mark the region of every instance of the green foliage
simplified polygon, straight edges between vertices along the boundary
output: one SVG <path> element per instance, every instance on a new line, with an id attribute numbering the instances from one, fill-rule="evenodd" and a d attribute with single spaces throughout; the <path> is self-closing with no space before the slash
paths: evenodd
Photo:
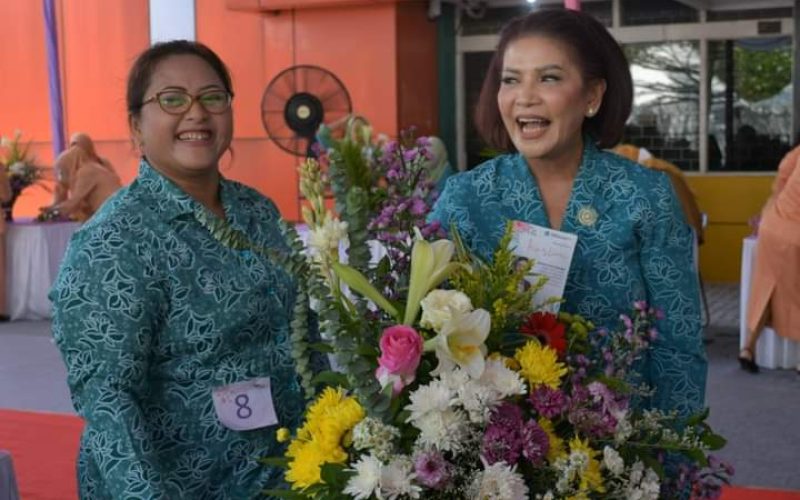
<path id="1" fill-rule="evenodd" d="M 750 102 L 756 102 L 773 96 L 781 91 L 792 82 L 792 51 L 790 46 L 778 50 L 770 51 L 751 50 L 737 46 L 734 49 L 734 68 L 735 88 L 738 96 Z"/>
<path id="2" fill-rule="evenodd" d="M 523 319 L 529 315 L 532 308 L 533 295 L 544 285 L 544 279 L 523 290 L 523 282 L 535 262 L 529 260 L 517 265 L 517 259 L 510 248 L 513 234 L 512 224 L 509 222 L 490 263 L 483 261 L 467 252 L 455 226 L 451 229 L 450 234 L 456 244 L 457 259 L 464 264 L 468 264 L 470 269 L 464 268 L 459 269 L 450 277 L 451 285 L 467 295 L 475 308 L 482 308 L 490 312 L 492 319 L 491 331 L 486 343 L 490 351 L 498 350 L 503 343 L 505 332 L 517 330 Z"/>

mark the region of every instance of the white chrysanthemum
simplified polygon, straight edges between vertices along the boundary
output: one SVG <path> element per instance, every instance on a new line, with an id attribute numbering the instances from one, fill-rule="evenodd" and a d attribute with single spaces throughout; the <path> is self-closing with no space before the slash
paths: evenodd
<path id="1" fill-rule="evenodd" d="M 487 466 L 484 470 L 477 473 L 470 488 L 472 495 L 469 497 L 479 499 L 506 500 L 526 500 L 528 497 L 528 489 L 521 475 L 516 472 L 515 467 L 510 467 L 504 462 L 498 462 L 490 466 Z"/>
<path id="2" fill-rule="evenodd" d="M 466 415 L 463 411 L 456 409 L 450 409 L 440 412 L 430 412 L 413 423 L 420 431 L 416 444 L 423 447 L 433 448 L 443 451 L 452 451 L 457 452 L 461 450 L 468 434 L 468 420 Z"/>
<path id="3" fill-rule="evenodd" d="M 454 313 L 467 313 L 472 311 L 473 307 L 469 298 L 462 292 L 455 290 L 433 290 L 420 302 L 423 311 L 420 323 L 423 328 L 430 328 L 438 332 L 444 324 L 452 318 Z"/>
<path id="4" fill-rule="evenodd" d="M 427 385 L 421 386 L 410 395 L 410 404 L 405 407 L 411 414 L 409 418 L 410 421 L 416 421 L 431 412 L 438 413 L 449 409 L 452 403 L 454 395 L 449 388 L 439 381 L 433 381 Z"/>
<path id="5" fill-rule="evenodd" d="M 366 499 L 370 498 L 378 488 L 380 483 L 382 464 L 378 459 L 371 455 L 361 457 L 359 461 L 352 465 L 352 469 L 356 474 L 349 479 L 343 492 L 353 497 L 357 500 Z"/>
<path id="6" fill-rule="evenodd" d="M 457 393 L 463 386 L 471 382 L 469 375 L 466 371 L 456 366 L 451 370 L 444 372 L 439 375 L 439 379 L 444 386 L 451 390 L 453 394 Z"/>
<path id="7" fill-rule="evenodd" d="M 527 391 L 524 381 L 517 372 L 507 367 L 502 359 L 487 359 L 484 371 L 479 380 L 480 383 L 493 389 L 498 392 L 500 398 L 503 399 L 517 395 L 525 394 Z"/>
<path id="8" fill-rule="evenodd" d="M 484 424 L 488 422 L 491 416 L 492 411 L 499 402 L 503 399 L 498 392 L 491 388 L 478 383 L 475 381 L 470 381 L 459 388 L 457 396 L 458 403 L 466 410 L 472 423 Z"/>
<path id="9" fill-rule="evenodd" d="M 413 463 L 407 456 L 398 456 L 389 463 L 381 468 L 379 491 L 378 497 L 382 499 L 394 500 L 400 497 L 420 498 L 421 487 L 413 483 L 415 476 L 413 472 Z"/>
<path id="10" fill-rule="evenodd" d="M 603 450 L 603 465 L 615 476 L 621 475 L 624 471 L 624 461 L 618 452 L 614 449 L 606 445 Z"/>

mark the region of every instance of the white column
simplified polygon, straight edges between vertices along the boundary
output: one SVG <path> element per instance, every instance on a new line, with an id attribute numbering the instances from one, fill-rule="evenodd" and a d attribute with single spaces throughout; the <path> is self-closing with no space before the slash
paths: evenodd
<path id="1" fill-rule="evenodd" d="M 172 40 L 181 39 L 194 41 L 196 37 L 195 22 L 195 0 L 149 0 L 150 26 L 150 44 Z"/>

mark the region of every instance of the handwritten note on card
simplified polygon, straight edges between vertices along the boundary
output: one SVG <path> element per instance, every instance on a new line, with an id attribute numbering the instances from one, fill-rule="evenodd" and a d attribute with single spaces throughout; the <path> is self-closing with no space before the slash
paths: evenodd
<path id="1" fill-rule="evenodd" d="M 539 304 L 553 297 L 559 298 L 563 296 L 568 275 L 577 240 L 577 235 L 551 229 L 540 226 L 519 221 L 513 221 L 513 228 L 512 247 L 514 254 L 518 257 L 536 261 L 529 276 L 529 281 L 535 283 L 541 275 L 547 277 L 547 282 L 533 297 L 534 304 Z M 561 304 L 554 304 L 549 307 L 552 312 L 557 312 Z"/>

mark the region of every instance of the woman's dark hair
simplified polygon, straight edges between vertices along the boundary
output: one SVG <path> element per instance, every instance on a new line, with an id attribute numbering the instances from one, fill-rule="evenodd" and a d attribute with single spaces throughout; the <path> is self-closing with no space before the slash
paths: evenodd
<path id="1" fill-rule="evenodd" d="M 602 103 L 597 114 L 584 120 L 583 131 L 590 134 L 600 148 L 608 148 L 617 144 L 622 137 L 624 125 L 631 111 L 633 88 L 629 65 L 619 45 L 601 23 L 586 13 L 565 9 L 548 9 L 533 12 L 510 21 L 501 32 L 499 44 L 491 62 L 478 99 L 475 115 L 476 129 L 490 147 L 510 151 L 515 149 L 502 120 L 497 102 L 497 96 L 500 86 L 504 55 L 509 44 L 521 38 L 529 36 L 542 36 L 562 43 L 571 50 L 585 82 L 605 80 L 606 88 Z"/>
<path id="2" fill-rule="evenodd" d="M 140 113 L 145 94 L 151 82 L 153 72 L 159 63 L 170 56 L 181 55 L 193 55 L 199 57 L 209 64 L 222 81 L 226 91 L 233 96 L 232 84 L 229 70 L 217 54 L 204 44 L 198 42 L 183 40 L 175 40 L 155 44 L 140 54 L 134 63 L 129 73 L 127 82 L 126 103 L 129 116 L 137 117 Z"/>

